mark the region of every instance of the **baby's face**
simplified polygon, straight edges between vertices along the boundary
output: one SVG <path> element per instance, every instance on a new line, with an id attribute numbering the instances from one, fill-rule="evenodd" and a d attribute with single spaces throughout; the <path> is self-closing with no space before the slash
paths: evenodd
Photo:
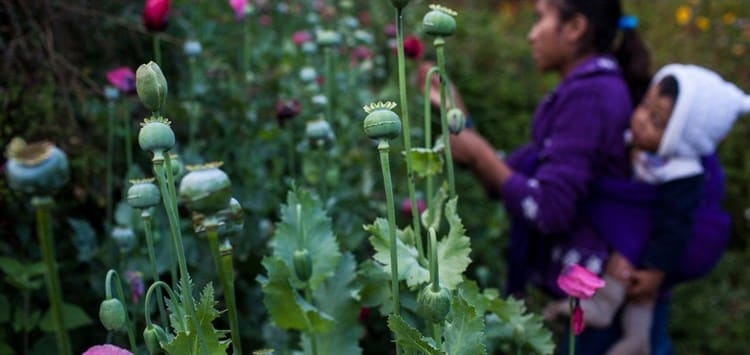
<path id="1" fill-rule="evenodd" d="M 635 147 L 648 151 L 654 152 L 658 151 L 661 140 L 674 107 L 674 100 L 667 96 L 661 96 L 657 85 L 652 85 L 647 92 L 642 101 L 636 108 L 632 116 L 631 120 L 632 142 Z"/>

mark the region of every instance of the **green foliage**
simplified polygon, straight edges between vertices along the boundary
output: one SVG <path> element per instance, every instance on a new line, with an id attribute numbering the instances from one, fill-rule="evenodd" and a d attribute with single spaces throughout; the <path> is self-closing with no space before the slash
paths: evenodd
<path id="1" fill-rule="evenodd" d="M 390 328 L 396 336 L 396 341 L 404 350 L 408 354 L 421 354 L 436 355 L 445 354 L 444 352 L 436 348 L 433 339 L 424 336 L 415 328 L 410 325 L 399 315 L 392 314 L 388 316 L 388 324 Z"/>
<path id="2" fill-rule="evenodd" d="M 479 313 L 470 305 L 457 293 L 453 298 L 450 312 L 446 321 L 445 332 L 445 349 L 447 354 L 452 355 L 488 354 L 484 342 L 485 335 L 484 330 L 485 326 L 483 316 Z"/>
<path id="3" fill-rule="evenodd" d="M 418 176 L 424 178 L 424 177 L 438 175 L 442 173 L 443 165 L 443 154 L 442 149 L 412 148 L 410 154 L 413 169 Z"/>
<path id="4" fill-rule="evenodd" d="M 168 344 L 161 344 L 164 350 L 169 354 L 177 355 L 180 354 L 195 354 L 204 353 L 198 333 L 193 321 L 183 314 L 185 314 L 183 298 L 193 296 L 191 295 L 185 295 L 178 291 L 177 296 L 180 299 L 170 299 L 167 303 L 171 313 L 172 325 L 176 333 Z M 196 315 L 199 326 L 206 342 L 206 346 L 207 354 L 214 355 L 225 354 L 231 342 L 231 341 L 225 338 L 226 331 L 220 331 L 215 329 L 212 323 L 222 313 L 215 309 L 216 303 L 214 295 L 214 291 L 211 282 L 205 286 L 201 292 L 199 300 L 196 305 Z M 184 315 L 181 317 L 174 315 Z"/>

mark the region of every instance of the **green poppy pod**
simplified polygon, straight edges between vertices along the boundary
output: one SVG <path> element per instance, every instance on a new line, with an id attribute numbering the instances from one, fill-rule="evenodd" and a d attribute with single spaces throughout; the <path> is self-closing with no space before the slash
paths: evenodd
<path id="1" fill-rule="evenodd" d="M 120 226 L 115 226 L 111 232 L 111 236 L 117 245 L 120 252 L 124 254 L 129 252 L 135 247 L 137 242 L 136 235 L 132 228 Z"/>
<path id="2" fill-rule="evenodd" d="M 308 250 L 305 248 L 303 249 L 299 249 L 294 251 L 293 258 L 293 264 L 295 273 L 301 282 L 305 282 L 309 280 L 312 274 L 313 269 L 311 256 Z"/>
<path id="3" fill-rule="evenodd" d="M 229 178 L 226 173 L 218 168 L 222 165 L 221 161 L 207 164 L 187 167 L 188 172 L 182 179 L 179 190 L 179 199 L 188 209 L 204 214 L 211 215 L 229 206 L 231 198 L 231 183 Z"/>
<path id="4" fill-rule="evenodd" d="M 148 179 L 143 179 L 131 180 L 132 186 L 128 189 L 127 200 L 131 207 L 139 209 L 146 209 L 155 206 L 159 203 L 161 198 L 159 188 L 153 183 L 154 179 L 150 178 Z"/>
<path id="5" fill-rule="evenodd" d="M 152 323 L 145 328 L 143 332 L 143 338 L 149 352 L 149 354 L 153 355 L 162 354 L 163 350 L 160 343 L 167 343 L 168 339 L 167 335 L 163 328 L 156 324 Z"/>
<path id="6" fill-rule="evenodd" d="M 141 124 L 141 128 L 139 132 L 138 141 L 141 148 L 146 151 L 157 152 L 162 152 L 167 151 L 174 147 L 175 143 L 175 135 L 171 127 L 171 122 L 163 117 L 156 118 L 151 118 L 147 119 Z"/>
<path id="7" fill-rule="evenodd" d="M 465 127 L 466 121 L 464 113 L 459 109 L 453 108 L 447 111 L 447 123 L 449 131 L 454 135 L 460 133 Z"/>
<path id="8" fill-rule="evenodd" d="M 311 147 L 326 147 L 331 145 L 335 138 L 331 125 L 325 120 L 323 118 L 306 122 L 305 136 L 308 140 Z"/>
<path id="9" fill-rule="evenodd" d="M 316 30 L 316 40 L 319 45 L 324 46 L 336 46 L 342 43 L 342 37 L 341 33 L 335 31 L 329 30 Z"/>
<path id="10" fill-rule="evenodd" d="M 430 35 L 446 37 L 453 35 L 456 29 L 456 21 L 454 17 L 458 14 L 454 11 L 439 5 L 430 5 L 430 10 L 423 18 L 423 26 L 426 33 Z"/>
<path id="11" fill-rule="evenodd" d="M 140 65 L 136 72 L 136 91 L 143 105 L 152 111 L 158 111 L 165 104 L 168 89 L 167 82 L 158 64 L 152 61 L 148 63 Z"/>
<path id="12" fill-rule="evenodd" d="M 378 102 L 365 106 L 364 109 L 368 114 L 364 120 L 363 127 L 366 135 L 372 139 L 376 140 L 385 139 L 389 140 L 398 137 L 401 131 L 401 122 L 399 116 L 391 110 L 397 105 L 392 102 Z"/>
<path id="13" fill-rule="evenodd" d="M 225 208 L 215 213 L 212 217 L 212 222 L 218 224 L 217 231 L 219 237 L 230 237 L 239 234 L 244 228 L 244 211 L 241 205 L 235 198 L 231 198 L 228 206 Z M 192 221 L 195 233 L 200 237 L 205 237 L 206 229 L 206 215 L 195 211 L 192 216 Z"/>
<path id="14" fill-rule="evenodd" d="M 121 301 L 116 298 L 111 298 L 101 302 L 99 310 L 99 317 L 102 324 L 108 331 L 114 331 L 119 329 L 124 326 L 126 319 L 125 309 Z"/>
<path id="15" fill-rule="evenodd" d="M 441 287 L 436 293 L 432 288 L 432 284 L 427 284 L 419 293 L 417 299 L 417 313 L 426 320 L 433 323 L 438 323 L 443 322 L 450 310 L 451 300 L 451 293 L 447 288 Z"/>
<path id="16" fill-rule="evenodd" d="M 6 172 L 9 186 L 14 190 L 34 195 L 47 195 L 63 186 L 69 179 L 69 167 L 67 157 L 64 152 L 51 143 L 47 142 L 42 142 L 27 144 L 23 139 L 13 138 L 6 151 L 8 159 L 6 166 Z"/>

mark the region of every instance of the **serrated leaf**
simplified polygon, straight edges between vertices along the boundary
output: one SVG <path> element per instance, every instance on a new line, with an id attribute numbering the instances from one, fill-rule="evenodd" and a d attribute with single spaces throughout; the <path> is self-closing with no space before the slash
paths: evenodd
<path id="1" fill-rule="evenodd" d="M 542 318 L 538 315 L 530 313 L 526 313 L 526 308 L 524 302 L 510 297 L 506 299 L 496 299 L 491 301 L 491 305 L 489 311 L 493 312 L 499 318 L 500 322 L 495 326 L 498 337 L 510 343 L 519 348 L 539 354 L 553 354 L 555 346 L 552 337 L 552 332 L 548 329 L 544 327 Z"/>
<path id="2" fill-rule="evenodd" d="M 405 280 L 409 287 L 413 288 L 429 280 L 429 271 L 418 262 L 418 252 L 415 246 L 405 244 L 402 239 L 404 231 L 396 229 L 397 236 L 396 240 L 398 271 L 399 280 Z M 364 226 L 364 229 L 371 234 L 370 241 L 376 252 L 373 258 L 383 266 L 383 270 L 390 275 L 391 269 L 389 231 L 388 221 L 382 218 L 377 218 L 373 224 Z"/>
<path id="3" fill-rule="evenodd" d="M 373 307 L 380 306 L 380 312 L 384 315 L 389 314 L 392 310 L 390 277 L 388 273 L 384 271 L 382 267 L 376 264 L 371 260 L 367 260 L 360 264 L 360 268 L 358 272 L 358 278 L 362 284 L 362 288 L 360 291 L 360 302 L 363 307 Z"/>
<path id="4" fill-rule="evenodd" d="M 83 309 L 73 304 L 65 303 L 62 306 L 64 323 L 66 329 L 73 329 L 93 323 L 92 319 L 87 315 Z M 51 310 L 46 311 L 40 320 L 39 326 L 42 331 L 47 332 L 53 332 L 56 330 L 51 311 Z"/>
<path id="5" fill-rule="evenodd" d="M 441 150 L 422 148 L 412 148 L 410 153 L 412 168 L 413 170 L 419 177 L 424 178 L 428 176 L 434 176 L 442 173 L 443 165 L 443 155 Z"/>
<path id="6" fill-rule="evenodd" d="M 484 341 L 484 319 L 483 315 L 478 315 L 473 307 L 466 302 L 460 295 L 456 294 L 452 297 L 451 310 L 446 321 L 444 333 L 445 339 L 444 346 L 447 354 L 452 355 L 478 355 L 487 353 Z"/>
<path id="7" fill-rule="evenodd" d="M 308 282 L 313 291 L 325 280 L 332 276 L 341 256 L 338 244 L 332 230 L 330 217 L 328 217 L 321 201 L 309 192 L 301 189 L 294 189 L 288 193 L 286 204 L 281 207 L 281 220 L 278 224 L 270 244 L 274 251 L 274 255 L 282 260 L 292 272 L 289 276 L 296 275 L 293 271 L 293 259 L 294 251 L 305 247 L 310 254 L 312 261 L 312 274 Z"/>
<path id="8" fill-rule="evenodd" d="M 323 333 L 331 330 L 334 324 L 334 319 L 326 313 L 322 312 L 304 300 L 292 286 L 289 280 L 291 276 L 290 271 L 283 261 L 274 257 L 264 257 L 262 263 L 268 273 L 267 277 L 259 276 L 255 279 L 261 284 L 264 294 L 264 303 L 270 314 L 275 325 L 284 329 L 293 329 L 316 333 Z"/>
<path id="9" fill-rule="evenodd" d="M 212 322 L 221 314 L 215 308 L 216 302 L 214 296 L 214 291 L 211 283 L 208 283 L 201 292 L 199 301 L 196 305 L 196 317 L 205 341 L 205 350 L 203 347 L 197 329 L 192 321 L 188 320 L 186 323 L 187 331 L 177 331 L 175 336 L 168 344 L 162 344 L 163 349 L 169 354 L 196 354 L 225 355 L 232 340 L 225 338 L 227 331 L 214 329 Z"/>
<path id="10" fill-rule="evenodd" d="M 443 206 L 448 196 L 448 188 L 445 183 L 435 194 L 433 198 L 432 206 L 433 210 L 428 209 L 423 212 L 420 217 L 422 225 L 425 227 L 425 230 L 429 230 L 429 228 L 432 228 L 439 232 L 441 222 Z"/>
<path id="11" fill-rule="evenodd" d="M 449 232 L 447 237 L 439 240 L 437 248 L 440 282 L 441 285 L 453 291 L 463 280 L 463 273 L 471 262 L 470 255 L 471 251 L 470 244 L 470 240 L 465 234 L 465 230 L 461 221 L 456 211 L 457 197 L 455 197 L 446 204 L 445 211 L 445 216 L 449 224 Z"/>
<path id="12" fill-rule="evenodd" d="M 418 330 L 407 323 L 398 315 L 392 314 L 388 316 L 388 325 L 391 330 L 396 335 L 396 341 L 403 350 L 407 351 L 411 351 L 422 354 L 433 355 L 446 354 L 446 353 L 436 348 L 433 340 L 422 335 Z"/>
<path id="13" fill-rule="evenodd" d="M 40 288 L 44 285 L 44 281 L 43 277 L 46 272 L 46 266 L 42 263 L 24 263 L 13 258 L 5 257 L 0 257 L 0 268 L 6 275 L 5 279 L 14 287 L 20 290 L 35 290 Z"/>
<path id="14" fill-rule="evenodd" d="M 358 320 L 360 306 L 356 299 L 358 295 L 360 288 L 356 280 L 356 262 L 352 253 L 346 253 L 342 258 L 333 277 L 327 280 L 315 291 L 313 296 L 316 306 L 323 312 L 332 316 L 335 321 L 334 327 L 329 331 L 316 336 L 318 354 L 361 354 L 362 350 L 359 346 L 359 340 L 363 333 L 363 329 Z M 311 353 L 309 338 L 305 337 L 307 353 Z"/>

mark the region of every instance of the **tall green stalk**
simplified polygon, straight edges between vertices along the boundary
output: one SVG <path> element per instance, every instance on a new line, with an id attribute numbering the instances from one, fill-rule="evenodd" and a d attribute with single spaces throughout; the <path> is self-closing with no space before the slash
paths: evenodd
<path id="1" fill-rule="evenodd" d="M 153 34 L 152 37 L 154 56 L 155 60 L 154 61 L 160 66 L 164 64 L 162 61 L 160 39 L 158 34 Z"/>
<path id="2" fill-rule="evenodd" d="M 151 213 L 148 209 L 144 209 L 141 214 L 144 227 L 149 259 L 153 282 L 157 282 L 160 281 L 156 260 L 153 235 L 152 230 L 152 217 Z M 160 319 L 163 323 L 168 321 L 167 315 L 163 301 L 163 297 L 161 290 L 157 290 L 157 299 L 160 316 Z"/>
<path id="3" fill-rule="evenodd" d="M 577 299 L 573 298 L 574 297 L 569 297 L 569 304 L 571 317 L 570 318 L 569 330 L 569 334 L 568 355 L 575 355 L 575 340 L 574 319 L 574 315 Z"/>
<path id="4" fill-rule="evenodd" d="M 420 259 L 423 260 L 425 256 L 423 248 L 420 219 L 418 205 L 416 198 L 414 176 L 411 160 L 411 140 L 406 84 L 403 29 L 403 8 L 396 8 L 397 37 L 397 49 L 398 67 L 399 87 L 401 106 L 401 113 L 404 145 L 406 162 L 408 190 L 411 208 L 412 224 L 415 234 L 415 241 Z"/>
<path id="5" fill-rule="evenodd" d="M 434 228 L 429 228 L 429 248 L 430 256 L 429 256 L 431 291 L 437 294 L 441 290 L 439 282 L 439 267 L 438 262 L 436 233 Z M 433 337 L 436 343 L 438 349 L 441 348 L 442 336 L 442 327 L 440 322 L 436 322 L 432 324 L 433 332 Z"/>
<path id="6" fill-rule="evenodd" d="M 448 172 L 450 198 L 456 197 L 455 186 L 455 182 L 451 150 L 449 133 L 447 121 L 446 95 L 447 79 L 447 73 L 445 67 L 445 51 L 444 46 L 445 42 L 442 37 L 438 37 L 433 41 L 437 52 L 438 64 L 440 75 L 440 103 L 441 131 L 443 137 L 445 148 L 445 156 Z"/>
<path id="7" fill-rule="evenodd" d="M 325 84 L 326 106 L 326 119 L 330 122 L 337 122 L 334 118 L 333 109 L 333 86 L 335 79 L 334 80 L 333 59 L 332 50 L 330 46 L 326 46 L 324 50 L 325 73 Z"/>
<path id="8" fill-rule="evenodd" d="M 234 283 L 233 252 L 231 245 L 225 241 L 225 245 L 221 246 L 220 251 L 222 267 L 224 272 L 223 276 L 224 282 L 223 284 L 226 301 L 228 305 L 232 305 L 229 309 L 230 326 L 232 327 L 232 341 L 234 349 L 234 354 L 241 355 L 241 351 L 242 347 L 241 342 L 241 336 L 238 317 L 238 312 L 236 302 Z"/>
<path id="9" fill-rule="evenodd" d="M 106 234 L 109 236 L 112 228 L 113 200 L 113 164 L 114 130 L 114 103 L 111 99 L 107 105 L 107 138 L 106 181 L 105 180 L 106 188 L 106 206 L 105 229 Z"/>
<path id="10" fill-rule="evenodd" d="M 220 277 L 220 281 L 222 286 L 229 314 L 232 339 L 233 349 L 233 354 L 241 355 L 242 352 L 240 342 L 240 331 L 237 316 L 237 309 L 234 296 L 234 289 L 231 275 L 228 275 L 223 262 L 219 244 L 218 227 L 218 223 L 210 217 L 204 223 L 205 228 L 211 251 L 218 272 Z"/>
<path id="11" fill-rule="evenodd" d="M 125 294 L 122 287 L 122 282 L 118 273 L 114 269 L 110 269 L 106 275 L 105 286 L 105 299 L 112 299 L 111 284 L 113 275 L 116 279 L 116 288 L 119 298 L 123 303 L 125 299 Z M 137 349 L 136 343 L 135 332 L 134 334 L 133 326 L 130 321 L 130 317 L 126 306 L 125 313 L 125 324 L 131 349 Z"/>
<path id="12" fill-rule="evenodd" d="M 162 152 L 154 152 L 154 156 L 152 162 L 154 169 L 155 175 L 159 184 L 163 201 L 168 217 L 173 244 L 173 246 L 178 263 L 183 294 L 187 296 L 182 298 L 189 315 L 197 331 L 200 342 L 204 352 L 208 352 L 205 338 L 197 317 L 194 303 L 191 283 L 186 261 L 180 226 L 179 216 L 177 210 L 176 195 L 169 154 L 165 154 Z"/>
<path id="13" fill-rule="evenodd" d="M 53 204 L 52 198 L 48 196 L 36 196 L 32 198 L 32 204 L 36 211 L 37 227 L 37 231 L 40 240 L 42 257 L 45 265 L 45 279 L 51 305 L 51 311 L 57 337 L 57 345 L 59 353 L 65 355 L 72 355 L 71 347 L 66 328 L 63 313 L 63 304 L 62 295 L 54 249 L 50 211 Z"/>
<path id="14" fill-rule="evenodd" d="M 425 78 L 424 95 L 424 121 L 425 149 L 432 149 L 432 131 L 431 108 L 430 94 L 432 77 L 437 73 L 439 73 L 439 68 L 433 66 L 428 71 Z M 428 175 L 426 179 L 427 188 L 427 194 L 428 220 L 432 220 L 432 215 L 434 207 L 434 179 L 432 175 Z"/>
<path id="15" fill-rule="evenodd" d="M 393 193 L 393 186 L 391 177 L 389 157 L 390 144 L 387 140 L 383 139 L 378 143 L 378 148 L 383 176 L 386 196 L 387 214 L 389 226 L 390 259 L 393 302 L 393 313 L 399 316 L 400 312 L 399 284 L 398 275 L 397 241 L 396 236 L 395 209 Z"/>
<path id="16" fill-rule="evenodd" d="M 130 117 L 126 115 L 121 115 L 118 105 L 118 116 L 122 116 L 124 119 L 124 127 L 125 129 L 124 136 L 125 134 L 124 141 L 126 164 L 126 174 L 128 174 L 132 171 L 129 170 L 133 167 L 132 144 L 132 133 L 131 135 L 132 123 Z M 132 177 L 128 175 L 128 179 Z"/>

